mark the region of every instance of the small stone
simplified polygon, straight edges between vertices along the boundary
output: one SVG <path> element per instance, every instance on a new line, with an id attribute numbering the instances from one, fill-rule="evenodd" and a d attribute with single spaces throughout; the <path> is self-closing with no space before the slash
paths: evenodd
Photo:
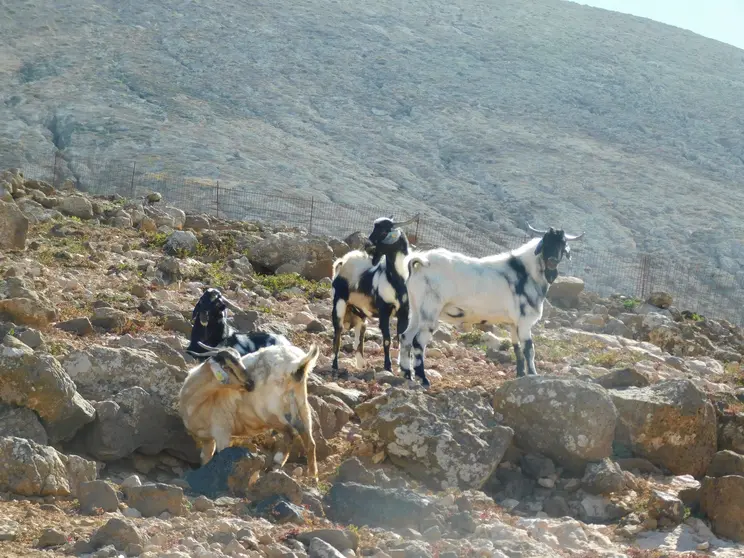
<path id="1" fill-rule="evenodd" d="M 545 477 L 538 479 L 538 481 L 537 481 L 539 485 L 545 488 L 553 488 L 555 485 L 555 481 L 553 478 L 549 477 Z"/>
<path id="2" fill-rule="evenodd" d="M 322 322 L 317 319 L 313 319 L 310 323 L 307 324 L 306 329 L 307 333 L 320 333 L 325 332 L 327 328 Z"/>
<path id="3" fill-rule="evenodd" d="M 5 518 L 0 518 L 0 541 L 12 541 L 16 539 L 20 530 L 20 525 L 15 521 Z"/>
<path id="4" fill-rule="evenodd" d="M 208 510 L 214 508 L 214 502 L 204 495 L 199 495 L 194 501 L 192 505 L 194 511 L 203 512 Z"/>
<path id="5" fill-rule="evenodd" d="M 166 511 L 173 515 L 183 515 L 184 511 L 183 500 L 183 489 L 175 486 L 161 483 L 150 483 L 140 486 L 130 487 L 127 491 L 128 504 L 132 507 L 136 508 L 144 517 L 155 517 Z"/>
<path id="6" fill-rule="evenodd" d="M 142 535 L 132 522 L 127 519 L 113 518 L 95 532 L 90 542 L 93 548 L 100 548 L 111 544 L 118 550 L 125 550 L 129 545 L 134 544 L 143 545 L 143 540 Z"/>
<path id="7" fill-rule="evenodd" d="M 37 545 L 40 548 L 54 547 L 63 545 L 67 543 L 67 535 L 59 530 L 52 528 L 46 528 L 40 535 Z"/>
<path id="8" fill-rule="evenodd" d="M 78 317 L 55 324 L 55 328 L 81 336 L 89 335 L 93 333 L 93 327 L 91 321 L 86 317 Z"/>
<path id="9" fill-rule="evenodd" d="M 78 498 L 80 505 L 81 513 L 88 515 L 94 514 L 99 508 L 105 512 L 113 512 L 119 509 L 119 501 L 115 491 L 109 484 L 102 480 L 95 480 L 80 483 L 78 493 Z"/>
<path id="10" fill-rule="evenodd" d="M 429 542 L 434 542 L 440 540 L 442 537 L 441 529 L 435 525 L 425 530 L 423 534 L 424 539 Z"/>

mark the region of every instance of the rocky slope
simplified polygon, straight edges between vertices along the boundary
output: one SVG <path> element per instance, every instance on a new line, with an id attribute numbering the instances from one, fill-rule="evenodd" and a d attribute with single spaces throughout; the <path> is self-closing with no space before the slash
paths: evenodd
<path id="1" fill-rule="evenodd" d="M 297 191 L 344 204 L 396 205 L 441 215 L 443 232 L 452 222 L 481 225 L 496 232 L 521 233 L 527 220 L 537 227 L 556 225 L 587 232 L 586 243 L 594 249 L 624 254 L 648 251 L 740 273 L 742 260 L 741 190 L 731 186 L 744 180 L 742 51 L 683 30 L 644 19 L 557 0 L 485 2 L 429 0 L 358 2 L 260 2 L 155 0 L 54 2 L 34 0 L 23 3 L 2 2 L 0 74 L 0 166 L 51 165 L 55 148 L 62 152 L 61 168 L 91 181 L 125 179 L 135 157 L 139 168 L 221 179 L 221 185 L 284 193 Z M 105 163 L 112 158 L 127 162 L 121 177 Z"/>
<path id="2" fill-rule="evenodd" d="M 428 393 L 410 389 L 400 376 L 381 371 L 380 331 L 369 326 L 366 369 L 330 373 L 329 266 L 333 259 L 356 244 L 359 234 L 342 240 L 183 213 L 176 208 L 115 198 L 92 198 L 12 175 L 11 194 L 1 201 L 0 310 L 0 555 L 5 556 L 139 556 L 147 558 L 314 557 L 587 557 L 740 556 L 744 551 L 744 424 L 741 358 L 744 334 L 729 324 L 679 311 L 667 294 L 655 293 L 647 302 L 585 293 L 580 279 L 564 278 L 552 288 L 545 318 L 535 330 L 538 377 L 517 379 L 506 332 L 493 327 L 464 332 L 441 326 L 426 356 L 433 386 Z M 261 436 L 251 448 L 232 447 L 199 469 L 197 450 L 178 420 L 174 397 L 192 360 L 184 352 L 192 307 L 205 284 L 216 285 L 245 310 L 232 316 L 236 325 L 279 330 L 304 348 L 314 341 L 324 349 L 309 383 L 321 479 L 316 487 L 304 475 L 306 462 L 298 444 L 283 471 L 262 472 L 274 446 L 271 435 Z M 351 336 L 345 335 L 343 366 L 351 365 Z"/>

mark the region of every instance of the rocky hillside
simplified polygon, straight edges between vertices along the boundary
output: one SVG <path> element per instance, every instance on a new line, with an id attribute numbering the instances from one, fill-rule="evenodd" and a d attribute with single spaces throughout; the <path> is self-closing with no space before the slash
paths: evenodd
<path id="1" fill-rule="evenodd" d="M 60 168 L 77 176 L 112 177 L 106 160 L 138 161 L 138 167 L 220 179 L 222 186 L 274 192 L 305 192 L 321 200 L 348 204 L 397 205 L 505 233 L 523 232 L 526 220 L 538 227 L 555 225 L 588 232 L 585 242 L 593 249 L 625 254 L 648 251 L 740 273 L 744 254 L 742 223 L 738 211 L 744 201 L 744 142 L 742 135 L 744 55 L 739 49 L 658 22 L 557 0 L 484 2 L 477 0 L 354 1 L 261 2 L 153 0 L 55 2 L 32 0 L 23 3 L 3 2 L 0 24 L 0 166 L 51 165 L 55 148 L 63 154 Z"/>
<path id="2" fill-rule="evenodd" d="M 0 202 L 0 553 L 7 558 L 35 556 L 178 558 L 310 557 L 447 558 L 482 556 L 521 558 L 567 557 L 584 558 L 736 557 L 744 554 L 744 377 L 741 366 L 744 331 L 676 308 L 668 294 L 656 293 L 647 301 L 586 294 L 580 279 L 564 278 L 550 289 L 545 318 L 535 330 L 538 377 L 515 379 L 513 356 L 505 332 L 495 327 L 460 332 L 441 325 L 426 356 L 433 387 L 427 392 L 411 390 L 399 375 L 383 372 L 379 329 L 368 327 L 367 369 L 330 373 L 329 265 L 358 242 L 359 233 L 343 239 L 312 237 L 300 231 L 276 230 L 258 223 L 232 223 L 163 206 L 155 193 L 146 201 L 90 197 L 7 172 L 12 193 Z M 283 471 L 264 472 L 275 440 L 267 433 L 250 448 L 230 447 L 200 469 L 197 449 L 177 417 L 176 395 L 192 360 L 185 352 L 191 311 L 204 285 L 219 286 L 243 311 L 232 316 L 235 325 L 281 331 L 302 348 L 318 342 L 323 353 L 309 383 L 321 478 L 316 486 L 305 477 L 306 461 L 298 443 Z M 351 364 L 351 336 L 345 335 L 343 366 Z"/>

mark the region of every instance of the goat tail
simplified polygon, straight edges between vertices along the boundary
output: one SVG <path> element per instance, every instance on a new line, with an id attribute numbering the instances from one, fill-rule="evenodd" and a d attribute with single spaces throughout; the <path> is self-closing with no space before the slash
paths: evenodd
<path id="1" fill-rule="evenodd" d="M 305 357 L 299 363 L 293 375 L 293 379 L 298 382 L 305 381 L 316 364 L 320 353 L 320 349 L 316 344 L 312 344 Z"/>
<path id="2" fill-rule="evenodd" d="M 415 257 L 410 258 L 408 262 L 408 267 L 409 275 L 413 273 L 413 271 L 420 269 L 422 267 L 427 267 L 430 263 L 422 257 L 418 256 L 413 256 Z"/>

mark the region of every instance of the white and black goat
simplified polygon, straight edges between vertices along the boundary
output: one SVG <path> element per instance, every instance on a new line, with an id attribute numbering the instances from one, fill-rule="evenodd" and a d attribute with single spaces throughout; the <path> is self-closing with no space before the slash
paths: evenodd
<path id="1" fill-rule="evenodd" d="M 192 330 L 189 344 L 186 351 L 198 360 L 203 360 L 207 358 L 206 352 L 201 344 L 216 348 L 231 347 L 237 350 L 241 356 L 254 352 L 261 348 L 278 344 L 288 344 L 289 342 L 284 336 L 268 332 L 256 331 L 245 333 L 240 333 L 227 323 L 227 309 L 237 312 L 243 312 L 240 308 L 224 296 L 217 288 L 205 287 L 192 312 Z"/>
<path id="2" fill-rule="evenodd" d="M 383 340 L 385 370 L 392 371 L 392 363 L 390 357 L 390 317 L 397 316 L 397 339 L 407 326 L 409 310 L 406 283 L 408 272 L 405 262 L 410 247 L 406 236 L 401 227 L 414 221 L 417 217 L 401 222 L 393 222 L 392 216 L 375 219 L 373 230 L 368 239 L 370 244 L 363 250 L 353 250 L 334 262 L 332 285 L 332 319 L 334 334 L 332 369 L 338 370 L 338 357 L 341 335 L 344 330 L 354 328 L 355 336 L 357 367 L 362 368 L 364 364 L 364 336 L 366 332 L 366 318 L 378 317 Z"/>
<path id="3" fill-rule="evenodd" d="M 582 238 L 584 234 L 570 235 L 551 227 L 548 231 L 538 231 L 528 224 L 529 230 L 542 236 L 531 240 L 513 250 L 480 258 L 476 258 L 442 248 L 417 252 L 407 259 L 409 277 L 407 281 L 410 309 L 410 323 L 400 338 L 399 365 L 407 379 L 411 379 L 411 352 L 415 357 L 415 374 L 425 388 L 430 385 L 424 371 L 424 353 L 440 319 L 453 325 L 470 326 L 477 324 L 509 324 L 517 364 L 517 376 L 525 375 L 525 359 L 529 375 L 536 374 L 531 329 L 542 317 L 543 305 L 548 289 L 558 275 L 557 267 L 563 257 L 571 258 L 568 242 Z"/>

